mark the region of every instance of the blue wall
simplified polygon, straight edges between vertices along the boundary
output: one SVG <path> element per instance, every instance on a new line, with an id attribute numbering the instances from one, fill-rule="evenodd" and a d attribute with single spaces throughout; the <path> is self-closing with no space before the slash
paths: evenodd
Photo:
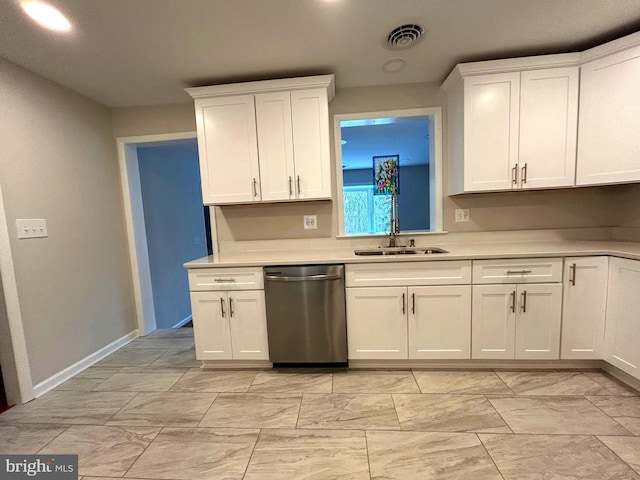
<path id="1" fill-rule="evenodd" d="M 138 148 L 138 156 L 142 195 L 149 255 L 152 286 L 157 328 L 170 328 L 191 314 L 191 310 L 187 274 L 182 264 L 187 261 L 207 255 L 198 155 L 196 139 L 158 146 Z"/>
<path id="2" fill-rule="evenodd" d="M 401 231 L 424 230 L 430 230 L 429 185 L 429 165 L 420 165 L 418 166 L 400 167 L 400 194 L 398 198 Z M 373 171 L 369 169 L 343 170 L 343 184 L 346 186 L 371 185 L 373 181 Z"/>

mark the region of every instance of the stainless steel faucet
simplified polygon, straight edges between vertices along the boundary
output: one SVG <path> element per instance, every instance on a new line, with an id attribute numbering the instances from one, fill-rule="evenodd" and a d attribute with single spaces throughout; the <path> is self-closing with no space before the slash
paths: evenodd
<path id="1" fill-rule="evenodd" d="M 405 246 L 399 244 L 396 235 L 400 233 L 399 208 L 398 201 L 398 197 L 395 191 L 394 187 L 392 190 L 392 195 L 390 205 L 390 227 L 388 247 L 398 247 Z"/>

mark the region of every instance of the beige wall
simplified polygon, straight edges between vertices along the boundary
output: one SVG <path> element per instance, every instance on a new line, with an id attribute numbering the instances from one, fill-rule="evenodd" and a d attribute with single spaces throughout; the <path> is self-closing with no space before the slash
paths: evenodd
<path id="1" fill-rule="evenodd" d="M 0 182 L 4 197 L 30 365 L 35 385 L 135 329 L 134 305 L 127 254 L 117 159 L 109 110 L 71 91 L 0 59 Z M 17 240 L 15 218 L 46 218 L 49 238 Z"/>
<path id="2" fill-rule="evenodd" d="M 193 102 L 187 101 L 185 103 L 138 107 L 118 108 L 112 110 L 113 126 L 114 137 L 120 137 L 187 132 L 196 130 L 195 114 Z"/>

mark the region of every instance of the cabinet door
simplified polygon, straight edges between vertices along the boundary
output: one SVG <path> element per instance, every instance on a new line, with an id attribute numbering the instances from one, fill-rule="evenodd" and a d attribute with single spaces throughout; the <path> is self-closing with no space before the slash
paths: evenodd
<path id="1" fill-rule="evenodd" d="M 471 286 L 445 286 L 417 287 L 409 288 L 408 293 L 409 302 L 408 309 L 409 313 L 408 320 L 409 359 L 469 359 L 471 355 Z"/>
<path id="2" fill-rule="evenodd" d="M 556 284 L 540 284 L 518 285 L 517 293 L 518 297 L 518 307 L 516 325 L 516 336 L 515 359 L 559 359 L 562 299 L 562 284 Z"/>
<path id="3" fill-rule="evenodd" d="M 608 257 L 565 258 L 563 302 L 561 359 L 603 359 L 603 349 L 608 281 Z"/>
<path id="4" fill-rule="evenodd" d="M 331 199 L 331 164 L 329 148 L 329 132 L 328 101 L 326 89 L 310 89 L 310 90 L 291 91 L 291 108 L 293 127 L 293 140 L 295 171 L 295 189 L 298 199 Z"/>
<path id="5" fill-rule="evenodd" d="M 295 198 L 294 186 L 295 176 L 293 158 L 293 147 L 290 92 L 275 92 L 255 95 L 256 115 L 260 171 L 261 187 L 261 197 L 263 201 L 284 200 Z"/>
<path id="6" fill-rule="evenodd" d="M 616 258 L 611 258 L 610 263 L 609 289 L 607 307 L 605 339 L 605 360 L 636 378 L 640 379 L 640 262 L 631 260 Z"/>
<path id="7" fill-rule="evenodd" d="M 346 288 L 348 353 L 349 359 L 408 359 L 407 332 L 407 287 L 372 287 L 370 288 Z"/>
<path id="8" fill-rule="evenodd" d="M 519 165 L 520 171 L 519 180 L 521 188 L 536 188 L 574 186 L 575 180 L 579 76 L 579 67 L 570 67 L 521 72 L 520 110 Z"/>
<path id="9" fill-rule="evenodd" d="M 232 359 L 231 341 L 229 325 L 229 314 L 227 296 L 226 292 L 191 292 L 191 299 L 196 355 L 197 360 L 228 360 Z"/>
<path id="10" fill-rule="evenodd" d="M 234 360 L 269 360 L 267 335 L 264 290 L 257 291 L 236 291 L 228 293 L 229 319 L 233 357 Z"/>
<path id="11" fill-rule="evenodd" d="M 637 91 L 640 80 L 640 47 L 636 47 L 584 64 L 581 68 L 580 104 L 577 167 L 577 185 L 584 185 L 629 182 L 640 180 L 640 115 L 640 96 Z"/>
<path id="12" fill-rule="evenodd" d="M 473 286 L 472 319 L 472 358 L 481 359 L 513 359 L 515 355 L 516 291 L 516 285 L 479 285 Z"/>
<path id="13" fill-rule="evenodd" d="M 251 202 L 260 200 L 260 193 L 255 111 L 253 95 L 242 96 L 201 99 L 196 100 L 196 118 L 203 198 L 205 204 L 221 204 Z"/>
<path id="14" fill-rule="evenodd" d="M 464 78 L 464 192 L 509 190 L 517 187 L 516 180 L 518 157 L 519 104 L 520 88 L 520 73 L 506 73 L 491 75 L 482 75 Z"/>

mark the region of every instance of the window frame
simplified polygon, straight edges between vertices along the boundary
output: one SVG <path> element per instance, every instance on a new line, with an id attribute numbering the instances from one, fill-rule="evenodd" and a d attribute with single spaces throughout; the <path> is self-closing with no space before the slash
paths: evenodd
<path id="1" fill-rule="evenodd" d="M 407 234 L 416 235 L 446 233 L 443 229 L 443 190 L 442 167 L 442 107 L 426 107 L 422 108 L 345 114 L 334 114 L 334 136 L 338 223 L 338 238 L 378 237 L 389 235 L 386 233 L 354 235 L 346 235 L 344 220 L 344 183 L 343 178 L 341 122 L 352 120 L 367 120 L 381 118 L 396 118 L 422 116 L 432 117 L 430 124 L 429 139 L 430 158 L 429 167 L 430 197 L 430 230 L 412 231 L 402 231 L 400 235 Z"/>

